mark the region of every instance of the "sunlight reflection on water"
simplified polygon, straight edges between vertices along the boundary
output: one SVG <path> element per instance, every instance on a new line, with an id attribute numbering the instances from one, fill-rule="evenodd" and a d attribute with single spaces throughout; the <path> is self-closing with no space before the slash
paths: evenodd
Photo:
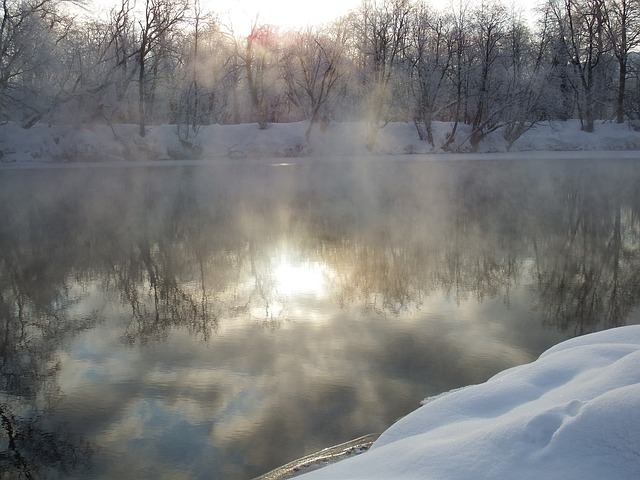
<path id="1" fill-rule="evenodd" d="M 55 467 L 37 448 L 58 452 L 55 464 L 67 479 L 150 478 L 161 473 L 178 478 L 247 479 L 319 448 L 383 429 L 416 407 L 423 398 L 455 387 L 481 382 L 504 368 L 530 361 L 551 345 L 567 337 L 628 322 L 638 322 L 640 206 L 636 165 L 510 163 L 375 163 L 368 164 L 306 163 L 303 168 L 271 168 L 267 165 L 204 165 L 99 169 L 17 170 L 0 174 L 0 274 L 5 345 L 1 404 L 37 433 L 25 452 L 35 471 Z M 586 304 L 580 295 L 597 300 Z"/>

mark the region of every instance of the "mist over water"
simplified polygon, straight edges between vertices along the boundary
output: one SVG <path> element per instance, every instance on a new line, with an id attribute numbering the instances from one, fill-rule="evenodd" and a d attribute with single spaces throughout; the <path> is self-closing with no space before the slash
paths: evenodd
<path id="1" fill-rule="evenodd" d="M 356 161 L 276 166 L 259 162 L 214 165 L 0 171 L 0 412 L 9 454 L 0 461 L 2 475 L 78 478 L 251 478 L 304 454 L 368 433 L 379 432 L 415 408 L 424 397 L 484 380 L 506 368 L 534 360 L 543 350 L 567 337 L 639 321 L 640 287 L 640 199 L 637 169 L 632 162 L 419 162 Z"/>

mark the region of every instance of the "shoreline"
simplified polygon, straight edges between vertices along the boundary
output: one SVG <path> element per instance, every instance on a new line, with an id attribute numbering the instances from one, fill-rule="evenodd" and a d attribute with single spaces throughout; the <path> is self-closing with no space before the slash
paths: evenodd
<path id="1" fill-rule="evenodd" d="M 145 160 L 51 161 L 28 161 L 0 162 L 0 170 L 63 169 L 86 168 L 114 168 L 203 166 L 256 165 L 281 168 L 303 166 L 307 166 L 318 163 L 350 163 L 362 161 L 375 162 L 386 162 L 390 161 L 405 162 L 451 162 L 474 161 L 546 161 L 629 160 L 640 160 L 640 150 L 568 150 L 564 151 L 552 150 L 539 150 L 481 153 L 430 153 L 392 154 L 314 155 L 295 157 L 282 157 L 274 156 L 250 157 L 241 159 L 217 158 L 175 160 L 169 159 Z"/>
<path id="2" fill-rule="evenodd" d="M 406 122 L 393 122 L 379 130 L 377 142 L 370 150 L 366 148 L 366 122 L 334 122 L 325 131 L 316 131 L 309 140 L 305 135 L 309 122 L 270 124 L 268 129 L 261 130 L 254 124 L 214 125 L 203 126 L 186 140 L 181 138 L 176 125 L 158 125 L 149 127 L 146 136 L 140 137 L 136 126 L 128 124 L 106 125 L 37 124 L 26 131 L 13 121 L 0 126 L 0 166 L 28 163 L 46 164 L 93 163 L 126 164 L 144 162 L 209 162 L 252 161 L 256 159 L 286 159 L 283 163 L 293 161 L 297 163 L 306 159 L 347 158 L 359 157 L 373 159 L 389 157 L 408 159 L 424 158 L 429 159 L 511 158 L 515 155 L 557 157 L 593 155 L 593 152 L 616 152 L 619 156 L 640 151 L 640 132 L 628 124 L 599 123 L 595 132 L 587 133 L 581 130 L 579 122 L 571 120 L 563 122 L 542 122 L 526 132 L 510 147 L 500 130 L 491 133 L 479 146 L 477 151 L 473 152 L 468 142 L 469 126 L 459 127 L 458 142 L 448 152 L 442 149 L 452 125 L 446 122 L 434 122 L 434 145 L 419 139 L 414 125 Z"/>
<path id="3" fill-rule="evenodd" d="M 286 480 L 340 461 L 360 454 L 366 452 L 373 444 L 381 434 L 369 434 L 334 446 L 328 447 L 290 462 L 253 479 L 254 480 Z"/>

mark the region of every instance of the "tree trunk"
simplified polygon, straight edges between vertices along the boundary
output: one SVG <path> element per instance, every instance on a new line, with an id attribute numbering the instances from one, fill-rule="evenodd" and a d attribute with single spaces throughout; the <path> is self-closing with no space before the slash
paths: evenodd
<path id="1" fill-rule="evenodd" d="M 144 52 L 141 51 L 140 55 L 139 64 L 139 83 L 138 87 L 139 103 L 139 136 L 144 137 L 146 133 L 145 118 L 144 80 L 145 70 Z"/>
<path id="2" fill-rule="evenodd" d="M 626 62 L 626 58 L 619 58 L 619 76 L 618 93 L 616 107 L 616 123 L 623 123 L 624 119 L 624 104 L 626 85 L 627 66 Z"/>

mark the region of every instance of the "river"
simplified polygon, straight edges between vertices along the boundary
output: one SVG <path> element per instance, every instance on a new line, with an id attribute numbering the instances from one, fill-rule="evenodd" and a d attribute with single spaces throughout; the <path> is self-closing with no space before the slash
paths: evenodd
<path id="1" fill-rule="evenodd" d="M 428 161 L 370 161 L 363 159 L 316 162 L 273 161 L 59 168 L 0 169 L 0 437 L 7 454 L 0 459 L 0 474 L 15 478 L 122 479 L 250 479 L 300 456 L 367 434 L 380 432 L 417 407 L 423 398 L 461 386 L 482 382 L 506 368 L 532 361 L 549 346 L 573 336 L 640 321 L 640 171 L 637 160 L 536 160 Z"/>

